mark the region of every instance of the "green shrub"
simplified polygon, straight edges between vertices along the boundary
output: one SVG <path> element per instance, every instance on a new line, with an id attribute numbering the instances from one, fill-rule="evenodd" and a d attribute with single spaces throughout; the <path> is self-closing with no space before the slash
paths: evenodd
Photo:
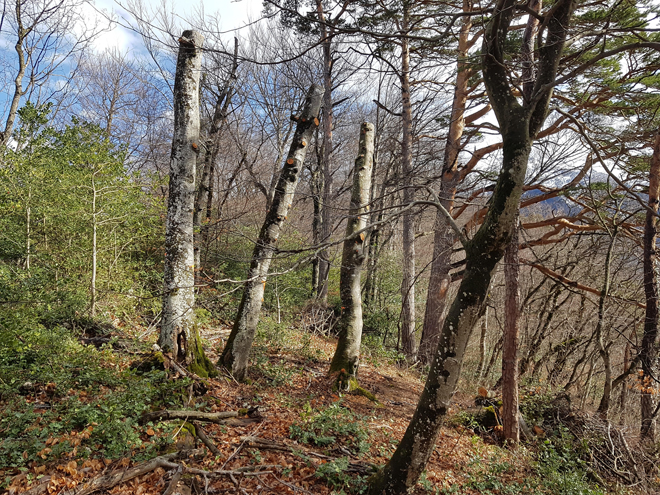
<path id="1" fill-rule="evenodd" d="M 361 494 L 366 492 L 368 485 L 366 476 L 354 475 L 346 473 L 350 463 L 349 457 L 342 457 L 317 466 L 315 475 L 324 480 L 337 491 L 332 492 L 340 495 L 348 493 L 355 494 Z"/>
<path id="2" fill-rule="evenodd" d="M 75 457 L 95 456 L 114 459 L 123 457 L 136 450 L 146 454 L 149 448 L 156 448 L 155 443 L 146 448 L 141 439 L 142 429 L 137 423 L 142 413 L 154 407 L 173 407 L 181 404 L 187 380 L 168 381 L 164 371 L 155 371 L 137 376 L 133 370 L 119 371 L 120 362 L 109 346 L 100 349 L 80 344 L 70 330 L 59 327 L 48 329 L 33 322 L 26 328 L 13 321 L 13 328 L 1 333 L 0 346 L 0 433 L 0 457 L 6 467 L 22 467 L 32 461 L 42 462 L 59 457 L 68 451 Z M 5 313 L 4 324 L 11 323 Z M 79 436 L 84 430 L 88 434 Z"/>
<path id="3" fill-rule="evenodd" d="M 307 444 L 313 444 L 318 446 L 341 445 L 356 453 L 366 452 L 369 448 L 368 433 L 354 413 L 342 406 L 341 401 L 337 401 L 327 408 L 314 412 L 308 402 L 306 403 L 301 414 L 302 421 L 290 425 L 290 434 L 291 438 Z"/>

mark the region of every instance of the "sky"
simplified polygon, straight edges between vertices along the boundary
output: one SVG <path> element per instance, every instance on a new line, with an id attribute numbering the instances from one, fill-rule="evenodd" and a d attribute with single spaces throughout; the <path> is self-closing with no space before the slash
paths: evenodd
<path id="1" fill-rule="evenodd" d="M 202 9 L 207 16 L 217 15 L 220 20 L 220 28 L 224 31 L 241 28 L 251 21 L 259 18 L 262 7 L 262 0 L 166 0 L 166 8 L 176 16 L 185 19 Z M 121 22 L 113 25 L 111 30 L 100 35 L 94 42 L 94 46 L 97 51 L 101 51 L 111 48 L 116 48 L 123 52 L 140 49 L 141 41 L 135 33 L 121 26 L 122 20 L 130 18 L 120 4 L 125 4 L 125 1 L 105 0 L 94 0 L 94 7 L 87 7 L 90 18 L 100 15 L 93 9 L 114 13 L 113 17 Z M 142 0 L 148 8 L 155 9 L 162 8 L 164 2 L 160 0 Z M 233 35 L 227 33 L 228 39 Z"/>

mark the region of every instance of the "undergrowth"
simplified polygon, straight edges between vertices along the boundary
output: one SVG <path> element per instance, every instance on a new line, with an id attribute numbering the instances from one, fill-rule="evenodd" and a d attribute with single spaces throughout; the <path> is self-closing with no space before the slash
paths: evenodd
<path id="1" fill-rule="evenodd" d="M 140 458 L 153 457 L 166 440 L 151 441 L 143 432 L 137 421 L 142 413 L 155 407 L 170 407 L 181 405 L 184 389 L 188 384 L 186 380 L 169 381 L 162 370 L 138 375 L 107 345 L 100 349 L 80 344 L 69 329 L 60 327 L 46 328 L 37 324 L 26 329 L 3 332 L 0 342 L 0 436 L 0 459 L 4 460 L 2 468 L 20 468 L 61 458 L 84 458 L 117 459 L 129 456 Z"/>

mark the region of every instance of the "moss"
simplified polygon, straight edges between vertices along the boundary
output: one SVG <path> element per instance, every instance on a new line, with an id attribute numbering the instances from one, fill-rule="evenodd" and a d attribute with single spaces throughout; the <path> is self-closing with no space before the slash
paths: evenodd
<path id="1" fill-rule="evenodd" d="M 144 359 L 137 361 L 133 362 L 130 367 L 139 373 L 147 373 L 151 371 L 157 370 L 161 371 L 165 370 L 165 359 L 161 351 L 157 352 L 152 352 Z"/>
<path id="2" fill-rule="evenodd" d="M 365 397 L 371 401 L 377 404 L 379 404 L 380 403 L 378 399 L 375 394 L 372 393 L 360 386 L 359 386 L 356 381 L 356 387 L 351 390 L 351 394 L 352 393 L 356 395 L 360 395 Z"/>
<path id="3" fill-rule="evenodd" d="M 189 370 L 202 378 L 212 378 L 218 376 L 218 371 L 206 355 L 200 338 L 198 329 L 195 327 L 193 331 L 194 339 L 190 349 L 192 355 L 192 359 L 189 366 Z"/>
<path id="4" fill-rule="evenodd" d="M 238 410 L 238 415 L 240 416 L 244 416 L 248 414 L 248 409 L 246 408 L 242 408 Z"/>
<path id="5" fill-rule="evenodd" d="M 177 437 L 175 445 L 178 450 L 189 450 L 195 448 L 196 431 L 195 426 L 188 422 L 181 423 L 181 429 Z"/>
<path id="6" fill-rule="evenodd" d="M 379 402 L 376 396 L 372 393 L 360 386 L 356 377 L 347 373 L 344 368 L 337 373 L 337 377 L 333 386 L 333 390 L 363 396 L 373 402 L 378 404 Z"/>

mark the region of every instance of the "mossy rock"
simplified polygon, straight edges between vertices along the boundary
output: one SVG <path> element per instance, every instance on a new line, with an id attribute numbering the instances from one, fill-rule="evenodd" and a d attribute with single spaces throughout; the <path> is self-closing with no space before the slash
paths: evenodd
<path id="1" fill-rule="evenodd" d="M 188 422 L 184 422 L 180 427 L 181 427 L 180 431 L 176 439 L 175 447 L 179 450 L 191 450 L 195 448 L 196 440 L 196 431 L 195 426 Z"/>

